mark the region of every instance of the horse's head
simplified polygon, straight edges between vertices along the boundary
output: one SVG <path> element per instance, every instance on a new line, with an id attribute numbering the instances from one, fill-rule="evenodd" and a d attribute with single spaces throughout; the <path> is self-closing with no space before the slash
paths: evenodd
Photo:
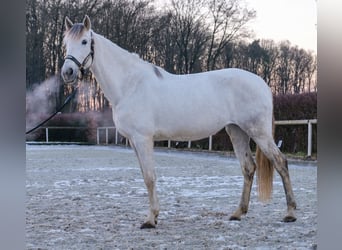
<path id="1" fill-rule="evenodd" d="M 66 55 L 64 63 L 62 67 L 61 74 L 63 78 L 66 83 L 75 83 L 80 72 L 82 76 L 85 70 L 89 68 L 93 62 L 93 57 L 94 53 L 93 46 L 93 41 L 91 27 L 91 23 L 89 17 L 86 15 L 82 23 L 73 24 L 67 16 L 65 20 L 65 25 L 66 29 L 64 37 L 64 42 L 66 49 Z"/>

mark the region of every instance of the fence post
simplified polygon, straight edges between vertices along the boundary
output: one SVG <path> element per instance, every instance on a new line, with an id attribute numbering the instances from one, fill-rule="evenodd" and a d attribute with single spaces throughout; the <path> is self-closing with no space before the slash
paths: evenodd
<path id="1" fill-rule="evenodd" d="M 171 148 L 171 140 L 168 140 L 168 148 Z"/>
<path id="2" fill-rule="evenodd" d="M 106 141 L 106 145 L 108 145 L 108 127 L 106 127 L 105 130 Z"/>
<path id="3" fill-rule="evenodd" d="M 99 139 L 99 130 L 101 129 L 97 128 L 97 144 L 100 144 Z"/>
<path id="4" fill-rule="evenodd" d="M 48 127 L 45 128 L 46 139 L 46 143 L 50 142 L 49 141 L 49 140 L 48 136 L 49 138 Z"/>
<path id="5" fill-rule="evenodd" d="M 191 141 L 188 141 L 188 147 L 190 150 L 191 146 Z"/>
<path id="6" fill-rule="evenodd" d="M 312 151 L 312 124 L 310 120 L 308 122 L 308 147 L 307 156 L 310 157 L 311 157 Z"/>
<path id="7" fill-rule="evenodd" d="M 209 151 L 213 150 L 212 149 L 212 136 L 213 135 L 209 136 Z"/>

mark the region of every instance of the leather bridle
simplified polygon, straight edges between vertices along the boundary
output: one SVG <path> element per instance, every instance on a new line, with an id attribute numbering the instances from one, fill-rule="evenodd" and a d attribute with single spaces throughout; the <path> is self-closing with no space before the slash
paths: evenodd
<path id="1" fill-rule="evenodd" d="M 78 66 L 81 73 L 81 77 L 83 77 L 85 73 L 86 70 L 85 65 L 88 63 L 90 56 L 93 64 L 94 56 L 94 41 L 92 33 L 91 34 L 91 49 L 89 53 L 85 58 L 81 64 L 75 57 L 71 55 L 67 55 L 65 58 L 66 61 L 67 59 L 71 60 Z"/>

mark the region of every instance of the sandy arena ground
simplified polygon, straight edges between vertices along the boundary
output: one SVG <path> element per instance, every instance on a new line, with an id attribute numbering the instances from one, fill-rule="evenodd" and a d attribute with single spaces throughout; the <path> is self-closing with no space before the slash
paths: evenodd
<path id="1" fill-rule="evenodd" d="M 157 149 L 155 153 L 158 182 L 157 187 L 161 208 L 157 229 L 138 229 L 148 211 L 148 200 L 147 193 L 136 157 L 131 149 L 111 146 L 43 145 L 26 145 L 27 192 L 26 211 L 26 231 L 27 249 L 177 249 L 317 249 L 317 167 L 315 163 L 290 163 L 289 168 L 294 191 L 298 206 L 296 223 L 280 222 L 286 211 L 285 196 L 279 175 L 275 174 L 273 197 L 267 205 L 257 201 L 256 185 L 253 185 L 249 212 L 240 222 L 228 220 L 230 215 L 237 207 L 242 190 L 243 179 L 237 159 L 213 153 L 199 153 Z"/>

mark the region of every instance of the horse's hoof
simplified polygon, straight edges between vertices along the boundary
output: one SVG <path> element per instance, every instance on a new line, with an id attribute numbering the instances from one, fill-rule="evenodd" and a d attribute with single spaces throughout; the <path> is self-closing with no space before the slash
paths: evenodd
<path id="1" fill-rule="evenodd" d="M 141 229 L 147 229 L 154 228 L 157 226 L 150 224 L 152 223 L 146 222 L 142 224 L 140 228 Z"/>
<path id="2" fill-rule="evenodd" d="M 231 221 L 241 221 L 241 217 L 240 217 L 233 215 L 228 219 Z"/>
<path id="3" fill-rule="evenodd" d="M 285 222 L 295 222 L 296 221 L 296 217 L 289 215 L 287 216 L 285 216 L 282 221 Z"/>

